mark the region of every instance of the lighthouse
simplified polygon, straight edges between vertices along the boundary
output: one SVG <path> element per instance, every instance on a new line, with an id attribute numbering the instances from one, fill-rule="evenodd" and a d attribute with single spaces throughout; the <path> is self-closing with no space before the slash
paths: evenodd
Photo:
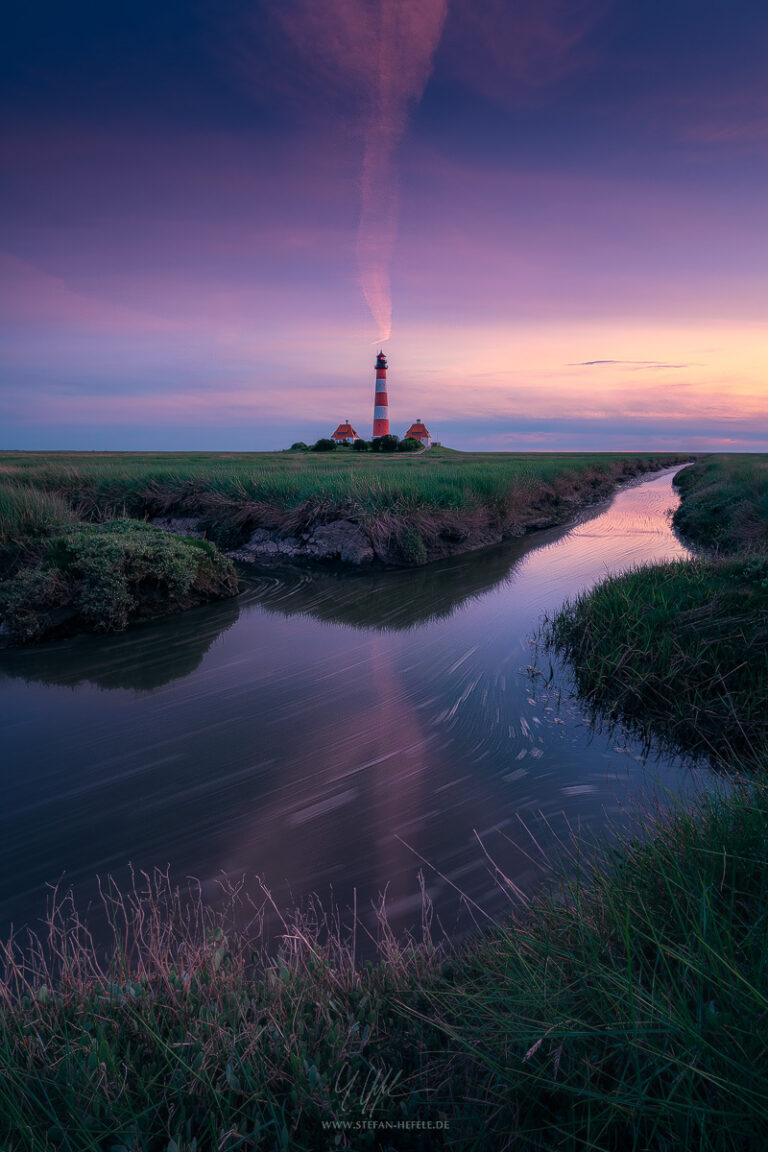
<path id="1" fill-rule="evenodd" d="M 387 389 L 387 359 L 381 350 L 377 356 L 375 368 L 376 373 L 373 430 L 373 438 L 390 434 Z"/>

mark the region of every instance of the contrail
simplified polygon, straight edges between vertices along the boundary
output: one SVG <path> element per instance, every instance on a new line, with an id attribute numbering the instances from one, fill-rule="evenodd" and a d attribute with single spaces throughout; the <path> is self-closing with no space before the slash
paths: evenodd
<path id="1" fill-rule="evenodd" d="M 391 336 L 391 301 L 390 264 L 397 229 L 398 185 L 394 154 L 407 125 L 409 106 L 420 99 L 432 69 L 432 57 L 441 37 L 448 0 L 322 0 L 295 0 L 289 6 L 283 21 L 289 33 L 336 89 L 344 88 L 361 109 L 364 145 L 361 180 L 361 210 L 357 239 L 357 256 L 360 285 L 375 322 L 379 342 Z"/>
<path id="2" fill-rule="evenodd" d="M 362 174 L 362 200 L 357 242 L 357 257 L 362 290 L 377 326 L 379 340 L 386 340 L 391 334 L 391 299 L 390 266 L 397 225 L 398 185 L 394 162 L 394 151 L 406 127 L 409 103 L 419 101 L 432 69 L 432 58 L 440 38 L 446 14 L 446 0 L 379 0 L 370 7 L 378 10 L 378 33 L 376 37 L 375 86 L 372 113 L 366 126 Z"/>

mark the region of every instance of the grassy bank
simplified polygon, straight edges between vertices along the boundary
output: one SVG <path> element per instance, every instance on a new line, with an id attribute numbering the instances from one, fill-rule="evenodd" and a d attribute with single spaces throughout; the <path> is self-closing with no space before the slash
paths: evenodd
<path id="1" fill-rule="evenodd" d="M 768 550 L 768 456 L 763 455 L 729 455 L 711 456 L 681 472 L 676 480 L 681 496 L 681 503 L 674 516 L 675 527 L 693 544 L 724 553 L 732 553 L 744 550 Z"/>
<path id="2" fill-rule="evenodd" d="M 675 526 L 709 553 L 692 560 L 652 566 L 610 578 L 566 606 L 546 627 L 547 642 L 570 661 L 579 693 L 590 703 L 597 718 L 624 722 L 675 749 L 704 754 L 721 764 L 749 760 L 759 767 L 767 763 L 768 732 L 768 459 L 764 456 L 716 456 L 685 469 L 675 478 L 682 500 L 674 515 Z"/>
<path id="3" fill-rule="evenodd" d="M 24 643 L 76 631 L 121 629 L 134 620 L 175 611 L 234 592 L 234 568 L 217 550 L 237 551 L 261 530 L 263 552 L 237 553 L 240 559 L 258 559 L 273 551 L 296 558 L 409 566 L 501 541 L 504 537 L 569 519 L 578 505 L 607 496 L 617 480 L 658 468 L 677 459 L 671 456 L 606 454 L 465 454 L 438 449 L 408 456 L 352 452 L 231 454 L 0 453 L 0 640 Z M 144 523 L 155 517 L 183 532 L 193 531 L 207 537 L 204 550 L 189 539 L 172 544 Z M 108 590 L 110 564 L 119 574 L 114 590 Z"/>
<path id="4" fill-rule="evenodd" d="M 694 812 L 662 816 L 652 838 L 605 849 L 588 880 L 578 877 L 530 905 L 524 916 L 457 950 L 431 939 L 427 912 L 419 946 L 395 943 L 382 920 L 382 963 L 355 963 L 355 940 L 310 915 L 285 921 L 283 946 L 276 955 L 258 933 L 247 940 L 212 919 L 200 904 L 185 905 L 161 880 L 128 897 L 108 893 L 116 946 L 110 963 L 63 911 L 54 915 L 49 962 L 38 953 L 6 947 L 0 984 L 0 1145 L 6 1151 L 228 1152 L 235 1149 L 405 1148 L 654 1150 L 761 1151 L 768 1121 L 766 964 L 768 810 L 764 791 L 701 800 Z"/>
<path id="5" fill-rule="evenodd" d="M 561 523 L 579 503 L 610 494 L 615 481 L 685 459 L 672 454 L 551 454 L 459 453 L 440 448 L 411 456 L 371 454 L 342 450 L 332 453 L 184 454 L 0 453 L 0 548 L 28 532 L 34 509 L 22 514 L 24 500 L 38 493 L 40 527 L 46 526 L 58 507 L 79 519 L 94 520 L 126 515 L 139 519 L 168 515 L 200 518 L 208 536 L 223 548 L 238 548 L 258 526 L 295 534 L 343 517 L 362 524 L 383 553 L 408 564 L 409 554 L 422 556 L 413 536 L 429 541 L 434 536 L 507 529 L 538 517 Z"/>
<path id="6" fill-rule="evenodd" d="M 652 737 L 671 748 L 706 754 L 721 763 L 763 759 L 768 745 L 768 556 L 750 556 L 682 561 L 648 567 L 608 579 L 568 605 L 549 624 L 547 641 L 570 661 L 580 696 L 588 701 L 597 717 L 626 722 L 648 739 Z"/>

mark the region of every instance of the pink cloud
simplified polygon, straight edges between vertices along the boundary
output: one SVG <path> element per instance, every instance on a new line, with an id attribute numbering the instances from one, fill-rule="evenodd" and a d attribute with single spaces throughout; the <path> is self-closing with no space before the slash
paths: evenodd
<path id="1" fill-rule="evenodd" d="M 432 69 L 432 58 L 442 32 L 447 0 L 331 0 L 319 6 L 314 0 L 290 0 L 279 9 L 279 19 L 302 55 L 306 65 L 322 84 L 346 91 L 353 107 L 360 109 L 358 126 L 363 139 L 360 218 L 357 237 L 357 255 L 361 288 L 376 324 L 378 340 L 389 339 L 392 319 L 390 265 L 397 227 L 398 187 L 393 153 L 405 129 L 409 106 L 420 98 Z"/>

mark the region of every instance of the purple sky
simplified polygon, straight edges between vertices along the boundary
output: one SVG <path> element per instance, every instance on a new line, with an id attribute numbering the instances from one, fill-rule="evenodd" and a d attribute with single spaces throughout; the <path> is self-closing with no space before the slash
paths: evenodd
<path id="1" fill-rule="evenodd" d="M 548 449 L 615 448 L 768 449 L 766 318 L 768 314 L 768 87 L 765 63 L 768 11 L 762 0 L 646 0 L 282 0 L 276 3 L 43 3 L 14 13 L 3 49 L 0 251 L 0 448 L 269 449 L 327 434 L 348 417 L 362 435 L 370 435 L 376 342 L 386 336 L 393 432 L 421 417 L 442 442 L 461 448 Z"/>

